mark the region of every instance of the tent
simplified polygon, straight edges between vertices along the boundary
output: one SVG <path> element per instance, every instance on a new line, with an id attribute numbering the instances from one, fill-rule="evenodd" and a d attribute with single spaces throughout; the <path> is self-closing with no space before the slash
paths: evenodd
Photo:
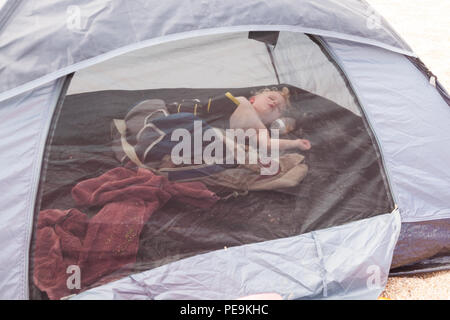
<path id="1" fill-rule="evenodd" d="M 450 265 L 450 99 L 445 89 L 389 24 L 362 0 L 243 1 L 148 1 L 103 0 L 9 1 L 0 10 L 0 165 L 1 212 L 0 219 L 0 299 L 233 299 L 256 294 L 273 293 L 284 299 L 376 299 L 382 291 L 389 276 L 447 269 Z M 288 88 L 290 105 L 286 113 L 297 125 L 279 138 L 291 141 L 307 139 L 312 147 L 280 152 L 277 173 L 263 177 L 251 164 L 204 164 L 177 167 L 154 149 L 182 123 L 207 115 L 197 122 L 214 129 L 232 122 L 221 113 L 231 101 L 226 93 L 245 99 Z M 140 134 L 131 138 L 132 112 L 156 107 L 165 114 L 157 117 L 148 112 Z M 141 150 L 138 142 L 159 132 L 158 140 Z"/>

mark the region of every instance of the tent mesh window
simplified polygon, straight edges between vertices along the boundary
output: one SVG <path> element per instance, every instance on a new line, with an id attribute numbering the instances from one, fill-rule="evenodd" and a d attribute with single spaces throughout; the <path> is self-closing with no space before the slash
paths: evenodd
<path id="1" fill-rule="evenodd" d="M 79 71 L 73 77 L 54 115 L 52 129 L 49 135 L 37 202 L 31 254 L 31 299 L 57 299 L 178 260 L 210 251 L 293 236 L 391 212 L 394 206 L 377 147 L 357 100 L 343 75 L 318 44 L 307 35 L 287 32 L 246 33 L 240 32 L 173 41 L 134 51 Z M 262 164 L 207 163 L 175 164 L 170 152 L 177 143 L 169 139 L 177 128 L 191 133 L 196 123 L 202 125 L 201 137 L 206 131 L 224 133 L 228 129 L 257 126 L 261 123 L 268 129 L 279 123 L 279 118 L 290 119 L 282 123 L 290 130 L 280 131 L 279 171 L 271 175 L 261 175 Z M 272 93 L 280 94 L 289 90 L 289 105 L 273 104 Z M 213 140 L 200 139 L 201 155 Z M 238 107 L 226 93 L 242 100 Z M 221 156 L 217 150 L 211 153 L 217 160 Z M 248 152 L 249 139 L 241 145 Z M 277 119 L 270 118 L 277 107 Z M 199 154 L 194 149 L 190 159 Z M 81 279 L 74 278 L 78 269 Z"/>

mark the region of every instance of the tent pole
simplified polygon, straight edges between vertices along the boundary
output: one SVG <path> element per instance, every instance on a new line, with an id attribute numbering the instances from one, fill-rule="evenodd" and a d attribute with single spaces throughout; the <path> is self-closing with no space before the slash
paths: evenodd
<path id="1" fill-rule="evenodd" d="M 275 64 L 275 60 L 274 58 L 272 49 L 269 44 L 266 43 L 266 47 L 269 54 L 272 65 L 274 69 L 275 74 L 277 79 L 278 85 L 280 85 L 280 81 L 277 69 Z"/>

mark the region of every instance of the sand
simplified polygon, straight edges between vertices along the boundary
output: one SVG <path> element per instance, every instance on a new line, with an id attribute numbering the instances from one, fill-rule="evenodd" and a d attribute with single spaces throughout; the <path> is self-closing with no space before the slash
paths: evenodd
<path id="1" fill-rule="evenodd" d="M 444 87 L 449 91 L 450 83 L 450 0 L 366 0 L 381 14 L 410 46 L 413 50 L 436 76 Z M 388 279 L 387 285 L 382 297 L 394 300 L 450 300 L 450 270 L 404 277 L 392 277 Z"/>
<path id="2" fill-rule="evenodd" d="M 386 287 L 381 297 L 393 300 L 450 300 L 450 271 L 442 271 L 440 272 L 436 272 L 405 277 L 390 277 Z"/>

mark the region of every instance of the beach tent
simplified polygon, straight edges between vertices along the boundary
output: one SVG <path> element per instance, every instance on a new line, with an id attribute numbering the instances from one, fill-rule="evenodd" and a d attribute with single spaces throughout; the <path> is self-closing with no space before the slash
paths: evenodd
<path id="1" fill-rule="evenodd" d="M 383 290 L 389 275 L 448 269 L 450 260 L 450 115 L 449 96 L 434 75 L 395 32 L 364 0 L 244 1 L 127 1 L 123 0 L 39 1 L 9 0 L 0 10 L 0 239 L 0 299 L 234 299 L 256 294 L 275 294 L 284 299 L 376 299 Z M 179 126 L 174 120 L 199 119 L 200 113 L 207 115 L 203 123 L 215 128 L 228 101 L 226 93 L 250 99 L 266 88 L 289 89 L 289 117 L 297 122 L 294 130 L 285 135 L 286 140 L 308 139 L 313 147 L 280 154 L 280 169 L 275 175 L 256 177 L 254 167 L 209 165 L 177 168 L 158 157 L 158 167 L 145 157 L 157 157 L 153 144 L 146 154 L 136 142 L 150 129 L 161 133 L 160 140 Z M 129 133 L 134 107 L 152 108 L 157 104 L 163 112 L 158 119 L 148 112 L 143 132 L 131 143 Z"/>

